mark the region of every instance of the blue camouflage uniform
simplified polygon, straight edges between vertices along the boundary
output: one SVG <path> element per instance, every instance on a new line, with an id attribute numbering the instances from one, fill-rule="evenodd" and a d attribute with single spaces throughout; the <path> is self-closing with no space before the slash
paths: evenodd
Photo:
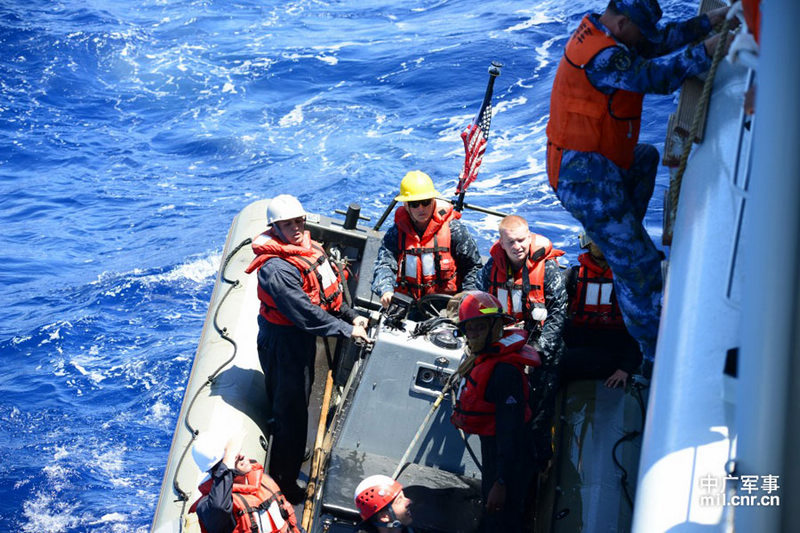
<path id="1" fill-rule="evenodd" d="M 654 357 L 660 314 L 662 283 L 660 265 L 660 255 L 642 224 L 654 186 L 659 154 L 655 146 L 639 143 L 634 150 L 634 162 L 628 170 L 623 169 L 599 153 L 563 149 L 556 194 L 564 207 L 583 224 L 585 231 L 603 252 L 614 274 L 614 285 L 621 311 L 628 330 L 640 344 L 645 358 L 652 361 Z M 702 43 L 687 48 L 677 53 L 671 53 L 710 33 L 711 23 L 705 14 L 686 21 L 670 23 L 659 30 L 659 38 L 645 42 L 634 50 L 621 43 L 601 51 L 585 66 L 584 73 L 593 87 L 606 95 L 620 89 L 639 93 L 668 94 L 675 91 L 686 78 L 707 71 L 711 62 Z M 610 31 L 599 22 L 599 15 L 592 14 L 589 19 L 613 38 Z"/>

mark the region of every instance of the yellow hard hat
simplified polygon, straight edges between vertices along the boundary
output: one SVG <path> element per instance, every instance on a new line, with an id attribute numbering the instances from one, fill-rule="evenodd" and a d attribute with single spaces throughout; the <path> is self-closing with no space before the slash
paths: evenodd
<path id="1" fill-rule="evenodd" d="M 418 170 L 414 170 L 407 173 L 402 180 L 400 186 L 400 194 L 395 197 L 395 201 L 404 202 L 429 199 L 439 196 L 430 177 L 424 172 Z"/>

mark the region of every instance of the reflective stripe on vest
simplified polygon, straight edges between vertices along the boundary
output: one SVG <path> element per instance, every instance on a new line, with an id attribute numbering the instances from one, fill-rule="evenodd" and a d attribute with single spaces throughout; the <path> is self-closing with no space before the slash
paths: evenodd
<path id="1" fill-rule="evenodd" d="M 456 264 L 451 249 L 451 236 L 449 224 L 451 220 L 460 218 L 460 213 L 453 210 L 452 205 L 438 202 L 422 237 L 418 235 L 404 206 L 399 207 L 395 214 L 395 223 L 398 230 L 398 251 L 397 292 L 411 295 L 415 300 L 432 293 L 455 294 L 459 287 Z"/>
<path id="2" fill-rule="evenodd" d="M 526 344 L 525 332 L 517 330 L 506 331 L 505 336 L 492 345 L 487 352 L 478 356 L 473 367 L 461 381 L 457 394 L 456 405 L 451 416 L 451 422 L 457 427 L 468 433 L 488 436 L 496 434 L 495 405 L 485 399 L 486 389 L 495 367 L 499 362 L 513 365 L 519 372 L 523 387 L 525 422 L 529 422 L 533 416 L 529 403 L 529 386 L 524 370 L 524 366 L 539 366 L 541 363 L 537 352 Z"/>
<path id="3" fill-rule="evenodd" d="M 235 477 L 232 489 L 232 512 L 235 523 L 234 533 L 297 533 L 301 531 L 298 527 L 293 507 L 285 498 L 274 480 L 263 472 L 263 466 L 253 461 L 251 470 L 247 475 Z M 214 481 L 210 479 L 199 486 L 199 490 L 202 495 L 189 509 L 190 514 L 195 512 L 200 501 L 209 494 Z M 203 533 L 209 533 L 204 524 L 200 520 L 200 528 Z"/>
<path id="4" fill-rule="evenodd" d="M 570 310 L 570 318 L 573 325 L 617 329 L 625 327 L 613 290 L 613 274 L 609 267 L 602 267 L 595 262 L 588 252 L 580 255 L 578 259 L 580 263 L 575 293 L 569 306 Z"/>
<path id="5" fill-rule="evenodd" d="M 504 311 L 518 320 L 541 322 L 547 317 L 547 312 L 544 291 L 545 261 L 549 259 L 554 259 L 565 254 L 563 251 L 553 248 L 552 243 L 545 237 L 531 232 L 530 237 L 530 253 L 522 268 L 515 272 L 511 271 L 510 263 L 504 250 L 498 241 L 491 247 L 490 254 L 493 260 L 492 268 L 489 274 L 489 283 L 488 292 L 496 296 L 503 306 Z"/>

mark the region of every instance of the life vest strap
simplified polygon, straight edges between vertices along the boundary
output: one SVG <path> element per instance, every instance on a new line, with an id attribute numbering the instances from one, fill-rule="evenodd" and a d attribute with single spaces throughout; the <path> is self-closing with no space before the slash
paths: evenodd
<path id="1" fill-rule="evenodd" d="M 449 252 L 451 248 L 441 246 L 434 245 L 433 247 L 419 248 L 411 248 L 406 250 L 406 254 L 418 256 L 428 253 Z M 433 238 L 436 239 L 436 237 Z"/>

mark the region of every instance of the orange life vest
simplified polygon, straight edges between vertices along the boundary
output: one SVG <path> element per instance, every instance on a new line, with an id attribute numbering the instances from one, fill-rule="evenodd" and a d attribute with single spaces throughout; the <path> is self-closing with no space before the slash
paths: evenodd
<path id="1" fill-rule="evenodd" d="M 397 292 L 408 294 L 416 299 L 431 293 L 454 294 L 459 291 L 460 281 L 457 276 L 456 263 L 451 251 L 451 237 L 449 221 L 460 218 L 460 213 L 454 210 L 452 205 L 447 204 L 444 208 L 439 204 L 435 207 L 433 215 L 421 238 L 414 227 L 410 217 L 404 206 L 398 208 L 395 215 L 395 223 L 398 229 L 398 251 Z"/>
<path id="2" fill-rule="evenodd" d="M 455 407 L 451 419 L 452 424 L 468 433 L 488 436 L 496 434 L 495 405 L 485 399 L 486 389 L 495 367 L 498 363 L 508 363 L 517 368 L 523 383 L 525 410 L 525 423 L 532 419 L 532 411 L 529 404 L 529 386 L 524 370 L 525 366 L 539 367 L 541 363 L 538 352 L 526 343 L 527 332 L 523 330 L 508 330 L 500 340 L 492 344 L 489 349 L 477 357 L 473 367 L 463 379 L 458 393 Z"/>
<path id="3" fill-rule="evenodd" d="M 287 244 L 277 237 L 271 229 L 253 239 L 252 248 L 256 257 L 245 270 L 248 274 L 257 271 L 267 260 L 278 257 L 288 262 L 299 270 L 303 281 L 302 288 L 312 303 L 327 311 L 339 311 L 342 301 L 342 288 L 339 272 L 329 261 L 322 246 L 310 238 L 310 233 L 306 231 L 301 245 Z M 280 325 L 293 325 L 290 320 L 278 310 L 272 297 L 258 285 L 258 297 L 261 303 L 259 313 L 269 322 Z"/>
<path id="4" fill-rule="evenodd" d="M 628 169 L 633 162 L 633 153 L 639 136 L 643 94 L 624 90 L 617 90 L 607 95 L 593 87 L 584 70 L 591 60 L 604 49 L 621 45 L 615 39 L 596 26 L 587 15 L 567 43 L 564 55 L 557 70 L 551 94 L 550 118 L 546 130 L 548 141 L 547 167 L 550 184 L 556 189 L 562 149 L 600 153 L 621 168 Z"/>
<path id="5" fill-rule="evenodd" d="M 580 264 L 575 293 L 569 307 L 570 318 L 573 325 L 609 329 L 624 329 L 625 325 L 615 296 L 613 292 L 613 273 L 609 267 L 602 267 L 595 262 L 589 252 L 581 254 L 578 258 Z"/>
<path id="6" fill-rule="evenodd" d="M 744 15 L 748 28 L 753 35 L 756 43 L 760 43 L 761 10 L 761 0 L 742 0 L 742 6 Z"/>
<path id="7" fill-rule="evenodd" d="M 490 250 L 490 254 L 493 259 L 493 264 L 489 276 L 489 283 L 488 292 L 497 297 L 502 304 L 505 312 L 518 320 L 524 320 L 528 322 L 533 320 L 534 310 L 539 309 L 546 311 L 544 288 L 545 261 L 564 255 L 562 250 L 554 249 L 550 240 L 543 236 L 531 232 L 531 240 L 528 257 L 522 268 L 515 272 L 511 272 L 511 268 L 506 254 L 498 240 Z"/>
<path id="8" fill-rule="evenodd" d="M 282 532 L 300 533 L 293 507 L 286 499 L 273 479 L 263 472 L 263 465 L 253 462 L 251 471 L 244 476 L 237 476 L 232 487 L 233 513 L 236 525 L 233 533 L 271 533 Z M 200 501 L 207 496 L 211 489 L 214 480 L 209 479 L 198 487 L 202 495 L 191 507 L 189 513 L 195 512 Z M 200 525 L 202 533 L 209 533 L 201 521 Z"/>

